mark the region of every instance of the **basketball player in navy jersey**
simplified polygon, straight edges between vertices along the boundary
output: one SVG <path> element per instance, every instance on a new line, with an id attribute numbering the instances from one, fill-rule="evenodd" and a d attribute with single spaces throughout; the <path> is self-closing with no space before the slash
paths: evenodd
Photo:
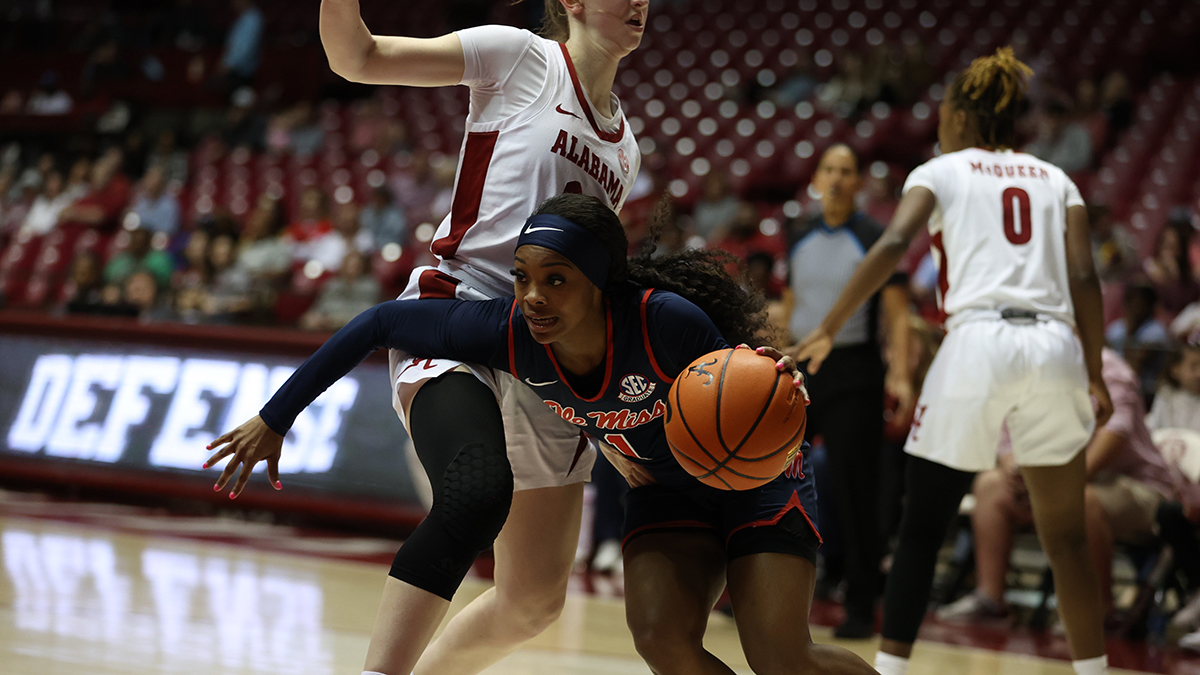
<path id="1" fill-rule="evenodd" d="M 242 467 L 233 493 L 242 490 L 256 461 L 267 461 L 269 479 L 275 483 L 283 438 L 299 411 L 374 350 L 388 346 L 421 356 L 449 358 L 487 365 L 533 387 L 556 414 L 595 437 L 633 486 L 628 498 L 624 541 L 627 617 L 638 650 L 656 674 L 732 674 L 731 670 L 703 648 L 702 639 L 710 610 L 727 584 L 747 660 L 757 673 L 873 673 L 864 661 L 844 649 L 811 643 L 807 623 L 815 577 L 815 553 L 821 539 L 814 526 L 815 489 L 797 436 L 794 461 L 775 481 L 748 491 L 723 491 L 699 483 L 679 466 L 669 450 L 663 426 L 668 390 L 676 377 L 705 376 L 687 367 L 700 356 L 754 338 L 765 325 L 762 296 L 752 296 L 723 271 L 724 257 L 709 251 L 693 251 L 657 259 L 624 257 L 628 246 L 617 216 L 594 197 L 566 194 L 546 201 L 522 228 L 514 258 L 514 296 L 483 301 L 436 299 L 386 302 L 362 314 L 335 335 L 288 380 L 255 418 L 215 441 L 212 462 L 232 456 L 218 483 L 223 485 Z M 457 479 L 436 487 L 435 503 L 452 529 L 475 509 L 489 508 L 477 498 L 492 479 L 486 463 L 470 461 L 487 455 L 465 447 L 450 472 Z M 770 348 L 757 350 L 775 360 L 805 398 L 803 380 L 791 359 Z M 468 410 L 446 411 L 442 424 L 460 424 Z"/>

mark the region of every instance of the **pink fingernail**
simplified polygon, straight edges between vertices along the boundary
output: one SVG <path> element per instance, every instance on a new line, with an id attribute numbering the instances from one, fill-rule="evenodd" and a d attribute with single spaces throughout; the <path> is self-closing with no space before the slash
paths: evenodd
<path id="1" fill-rule="evenodd" d="M 761 354 L 764 352 L 764 348 L 760 347 L 755 350 L 755 351 L 760 354 Z"/>
<path id="2" fill-rule="evenodd" d="M 214 492 L 220 491 L 221 487 L 219 484 L 215 484 L 213 488 Z"/>
<path id="3" fill-rule="evenodd" d="M 205 469 L 209 468 L 209 465 L 206 461 L 203 465 L 202 463 L 202 468 Z"/>
<path id="4" fill-rule="evenodd" d="M 231 500 L 236 498 L 236 494 L 234 492 L 230 492 L 229 495 L 229 497 Z"/>
<path id="5" fill-rule="evenodd" d="M 782 371 L 784 368 L 783 364 L 779 363 L 777 363 L 776 366 L 777 370 L 778 370 Z"/>
<path id="6" fill-rule="evenodd" d="M 206 449 L 212 449 L 212 445 L 211 443 L 206 446 Z"/>
<path id="7" fill-rule="evenodd" d="M 276 481 L 274 485 L 276 489 L 281 490 L 282 486 L 281 481 Z"/>

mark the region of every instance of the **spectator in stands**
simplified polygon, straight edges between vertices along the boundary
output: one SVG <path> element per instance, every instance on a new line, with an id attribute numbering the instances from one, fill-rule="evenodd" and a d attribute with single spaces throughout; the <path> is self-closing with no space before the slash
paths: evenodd
<path id="1" fill-rule="evenodd" d="M 313 307 L 300 318 L 300 327 L 306 330 L 320 330 L 331 331 L 339 329 L 360 313 L 379 303 L 380 287 L 378 282 L 370 273 L 370 259 L 358 250 L 350 249 L 340 263 L 340 274 L 327 282 L 322 288 Z"/>
<path id="2" fill-rule="evenodd" d="M 128 313 L 142 321 L 159 321 L 174 320 L 176 316 L 169 302 L 163 300 L 165 288 L 159 285 L 154 274 L 145 269 L 140 269 L 128 277 L 124 282 L 121 303 Z"/>
<path id="3" fill-rule="evenodd" d="M 116 230 L 121 215 L 129 202 L 130 194 L 130 182 L 120 170 L 123 157 L 120 148 L 113 148 L 105 152 L 91 167 L 90 192 L 75 202 L 64 210 L 59 222 L 67 226 L 98 229 L 110 232 Z"/>
<path id="4" fill-rule="evenodd" d="M 1108 345 L 1121 354 L 1140 376 L 1143 394 L 1148 398 L 1152 395 L 1164 361 L 1165 352 L 1171 342 L 1166 328 L 1155 316 L 1157 309 L 1157 294 L 1152 286 L 1144 282 L 1135 282 L 1126 287 L 1122 304 L 1124 316 L 1108 325 L 1105 332 L 1105 338 Z"/>
<path id="5" fill-rule="evenodd" d="M 370 250 L 376 250 L 389 243 L 395 243 L 403 245 L 407 243 L 407 222 L 404 213 L 395 201 L 389 188 L 385 184 L 371 190 L 369 203 L 360 210 L 359 217 L 361 231 L 370 238 Z"/>
<path id="6" fill-rule="evenodd" d="M 226 113 L 220 137 L 229 148 L 244 148 L 254 151 L 262 150 L 266 141 L 268 132 L 267 122 L 255 110 L 258 95 L 248 86 L 242 86 L 233 92 L 230 99 L 231 106 Z"/>
<path id="7" fill-rule="evenodd" d="M 897 196 L 897 186 L 895 178 L 891 170 L 886 163 L 878 161 L 871 164 L 870 171 L 866 174 L 862 210 L 878 223 L 889 223 L 899 203 Z"/>
<path id="8" fill-rule="evenodd" d="M 161 166 L 151 166 L 146 172 L 141 182 L 141 190 L 132 210 L 136 215 L 139 228 L 162 233 L 169 237 L 174 235 L 178 230 L 180 222 L 180 208 L 176 196 L 168 191 L 164 172 Z"/>
<path id="9" fill-rule="evenodd" d="M 754 252 L 765 252 L 775 260 L 782 258 L 784 251 L 784 242 L 777 224 L 772 232 L 769 226 L 764 228 L 757 209 L 753 204 L 741 201 L 736 214 L 725 235 L 711 246 L 724 250 L 740 261 L 744 261 Z M 730 272 L 736 277 L 741 270 L 731 269 Z"/>
<path id="10" fill-rule="evenodd" d="M 845 550 L 846 618 L 834 634 L 846 638 L 867 638 L 873 634 L 876 600 L 881 590 L 879 520 L 879 470 L 884 421 L 883 404 L 885 389 L 901 401 L 902 417 L 914 406 L 914 394 L 906 357 L 892 360 L 885 371 L 878 342 L 880 310 L 886 326 L 889 346 L 896 354 L 909 354 L 907 279 L 898 273 L 874 300 L 862 306 L 835 337 L 833 351 L 818 373 L 807 376 L 812 399 L 806 436 L 810 439 L 822 434 L 829 456 L 832 485 L 818 485 L 821 498 L 828 494 L 839 519 L 836 534 Z M 857 209 L 855 198 L 862 184 L 860 158 L 848 145 L 836 144 L 822 154 L 811 186 L 820 197 L 820 211 L 788 225 L 788 284 L 783 293 L 793 339 L 805 337 L 823 320 L 864 255 L 884 232 L 884 227 Z"/>
<path id="11" fill-rule="evenodd" d="M 333 228 L 329 215 L 328 195 L 320 188 L 313 186 L 305 190 L 301 195 L 298 207 L 298 214 L 294 221 L 288 225 L 284 233 L 291 246 L 294 262 L 304 262 L 311 258 L 310 250 L 313 242 L 331 232 Z"/>
<path id="12" fill-rule="evenodd" d="M 231 0 L 231 6 L 237 16 L 226 37 L 225 45 L 217 72 L 226 91 L 232 91 L 242 86 L 252 84 L 259 65 L 264 19 L 262 13 L 252 0 Z"/>
<path id="13" fill-rule="evenodd" d="M 134 71 L 120 58 L 120 47 L 118 39 L 114 36 L 109 36 L 100 43 L 89 55 L 83 67 L 80 86 L 80 92 L 83 99 L 90 99 L 100 90 L 129 79 Z"/>
<path id="14" fill-rule="evenodd" d="M 1119 71 L 1113 71 L 1106 76 L 1101 87 L 1101 107 L 1107 119 L 1108 133 L 1110 138 L 1114 138 L 1122 131 L 1129 127 L 1133 123 L 1134 106 L 1130 91 L 1129 81 L 1125 74 Z"/>
<path id="15" fill-rule="evenodd" d="M 818 88 L 817 97 L 821 105 L 839 117 L 848 118 L 855 118 L 874 100 L 878 93 L 878 83 L 871 80 L 862 55 L 854 51 L 846 51 L 840 55 L 840 72 L 828 83 Z"/>
<path id="16" fill-rule="evenodd" d="M 1107 423 L 1096 431 L 1085 450 L 1088 482 L 1085 494 L 1087 534 L 1106 609 L 1112 607 L 1112 557 L 1114 541 L 1144 546 L 1156 536 L 1156 515 L 1160 505 L 1177 497 L 1178 488 L 1167 463 L 1154 445 L 1144 421 L 1145 412 L 1138 379 L 1132 368 L 1112 349 L 1104 349 L 1102 375 L 1113 401 L 1114 411 Z M 1011 441 L 1005 428 L 999 454 L 999 467 L 976 476 L 974 487 L 976 502 L 972 517 L 976 543 L 976 574 L 978 582 L 975 592 L 937 611 L 942 620 L 972 620 L 1007 617 L 1008 611 L 1004 599 L 1007 572 L 1015 527 L 1028 527 L 1033 523 L 1028 493 L 1012 457 Z"/>
<path id="17" fill-rule="evenodd" d="M 67 298 L 66 308 L 69 313 L 92 313 L 94 308 L 101 304 L 101 295 L 104 287 L 101 261 L 98 253 L 89 249 L 85 249 L 77 254 L 72 263 L 64 294 Z"/>
<path id="18" fill-rule="evenodd" d="M 1149 414 L 1146 419 L 1147 426 L 1152 430 L 1167 428 L 1185 428 L 1200 432 L 1200 333 L 1188 337 L 1179 350 L 1172 351 L 1168 359 Z"/>
<path id="19" fill-rule="evenodd" d="M 68 171 L 64 191 L 73 201 L 82 198 L 91 191 L 90 180 L 92 169 L 92 162 L 87 156 L 79 156 L 72 164 Z"/>
<path id="20" fill-rule="evenodd" d="M 710 245 L 714 244 L 726 235 L 738 213 L 740 201 L 732 192 L 727 174 L 723 171 L 710 171 L 705 177 L 703 185 L 703 197 L 694 205 L 692 217 L 696 234 L 704 238 Z"/>
<path id="21" fill-rule="evenodd" d="M 177 147 L 175 131 L 167 129 L 160 132 L 153 147 L 146 159 L 148 166 L 158 166 L 162 169 L 166 182 L 182 185 L 188 180 L 188 156 L 187 152 Z"/>
<path id="22" fill-rule="evenodd" d="M 339 270 L 343 260 L 349 251 L 357 251 L 366 254 L 372 251 L 370 234 L 361 230 L 358 207 L 352 201 L 335 207 L 332 221 L 333 227 L 332 231 L 314 240 L 309 251 L 309 258 L 318 262 L 327 270 L 334 271 Z"/>
<path id="23" fill-rule="evenodd" d="M 273 116 L 267 124 L 267 144 L 274 152 L 289 152 L 298 156 L 311 156 L 320 149 L 324 141 L 324 131 L 316 118 L 312 104 L 308 101 L 300 101 L 293 106 Z"/>
<path id="24" fill-rule="evenodd" d="M 1193 230 L 1189 221 L 1170 220 L 1156 235 L 1152 256 L 1144 261 L 1143 268 L 1157 292 L 1159 303 L 1170 319 L 1175 317 L 1190 303 L 1200 298 L 1200 287 L 1194 278 L 1188 251 Z"/>
<path id="25" fill-rule="evenodd" d="M 152 245 L 154 235 L 150 230 L 138 227 L 129 232 L 129 243 L 125 250 L 115 255 L 107 264 L 104 271 L 104 280 L 106 284 L 122 285 L 132 274 L 143 269 L 153 275 L 157 284 L 162 287 L 169 286 L 174 269 L 174 261 L 168 253 Z"/>
<path id="26" fill-rule="evenodd" d="M 43 74 L 37 87 L 31 93 L 26 105 L 26 112 L 31 115 L 47 116 L 64 115 L 69 114 L 73 107 L 73 101 L 69 93 L 64 90 L 59 84 L 57 74 L 52 70 L 47 70 Z"/>
<path id="27" fill-rule="evenodd" d="M 221 232 L 212 236 L 208 249 L 209 282 L 201 287 L 196 300 L 201 320 L 208 323 L 233 323 L 253 307 L 253 280 L 249 273 L 235 265 L 237 239 L 233 233 Z"/>
<path id="28" fill-rule="evenodd" d="M 1132 270 L 1136 268 L 1138 243 L 1136 238 L 1113 220 L 1110 209 L 1106 205 L 1093 203 L 1087 206 L 1088 219 L 1093 259 L 1102 282 L 1112 282 L 1121 280 Z"/>
<path id="29" fill-rule="evenodd" d="M 20 229 L 20 233 L 28 233 L 35 236 L 39 236 L 47 234 L 57 226 L 61 214 L 73 200 L 70 195 L 64 193 L 64 181 L 61 173 L 57 171 L 51 171 L 46 175 L 41 191 L 35 199 Z"/>
<path id="30" fill-rule="evenodd" d="M 1080 171 L 1090 167 L 1093 159 L 1093 149 L 1090 135 L 1082 125 L 1070 119 L 1068 106 L 1057 100 L 1050 100 L 1044 105 L 1037 127 L 1037 139 L 1025 148 L 1025 151 L 1053 164 L 1069 173 Z"/>
<path id="31" fill-rule="evenodd" d="M 431 222 L 430 207 L 439 190 L 428 153 L 419 149 L 411 155 L 407 169 L 397 174 L 393 178 L 391 186 L 393 193 L 411 223 Z"/>
<path id="32" fill-rule="evenodd" d="M 781 79 L 781 80 L 767 95 L 777 106 L 790 108 L 802 101 L 809 100 L 821 83 L 814 73 L 811 56 L 807 50 L 797 50 L 797 61 Z"/>
<path id="33" fill-rule="evenodd" d="M 1095 81 L 1089 78 L 1083 78 L 1076 83 L 1074 117 L 1077 123 L 1087 130 L 1094 149 L 1101 151 L 1107 147 L 1108 135 L 1108 119 L 1100 107 L 1099 93 Z"/>
<path id="34" fill-rule="evenodd" d="M 264 194 L 248 217 L 240 240 L 235 266 L 248 275 L 257 286 L 264 284 L 269 287 L 273 286 L 282 279 L 289 270 L 292 263 L 292 256 L 288 243 L 279 235 L 285 222 L 280 201 Z"/>
<path id="35" fill-rule="evenodd" d="M 31 183 L 15 181 L 17 167 L 13 166 L 0 171 L 0 236 L 17 232 L 27 218 L 38 191 Z"/>

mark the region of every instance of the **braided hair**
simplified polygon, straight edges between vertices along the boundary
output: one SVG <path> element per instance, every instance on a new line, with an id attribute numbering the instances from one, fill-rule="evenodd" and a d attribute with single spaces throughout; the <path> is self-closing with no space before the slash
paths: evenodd
<path id="1" fill-rule="evenodd" d="M 976 58 L 967 69 L 957 75 L 949 93 L 951 104 L 969 114 L 976 122 L 978 131 L 985 145 L 992 148 L 1011 148 L 1015 143 L 1015 128 L 1016 120 L 1024 110 L 1028 88 L 1027 78 L 1033 75 L 1033 70 L 1015 57 L 1011 46 L 997 48 L 995 55 Z"/>
<path id="2" fill-rule="evenodd" d="M 765 309 L 765 298 L 729 275 L 726 265 L 737 261 L 729 253 L 710 250 L 689 250 L 656 258 L 652 256 L 663 225 L 672 215 L 669 197 L 660 200 L 652 218 L 647 245 L 633 256 L 628 256 L 629 244 L 620 220 L 614 212 L 594 197 L 569 193 L 552 197 L 541 204 L 534 215 L 551 214 L 567 218 L 595 235 L 608 252 L 611 260 L 606 295 L 632 297 L 638 288 L 651 287 L 676 293 L 696 305 L 710 317 L 717 328 L 730 344 L 761 342 L 764 335 L 770 334 Z"/>

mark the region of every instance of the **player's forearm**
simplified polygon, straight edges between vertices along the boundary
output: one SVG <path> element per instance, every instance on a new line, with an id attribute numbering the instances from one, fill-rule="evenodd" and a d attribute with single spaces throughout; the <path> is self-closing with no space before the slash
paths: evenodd
<path id="1" fill-rule="evenodd" d="M 1089 380 L 1095 382 L 1101 381 L 1101 350 L 1104 344 L 1103 329 L 1103 305 L 1099 280 L 1095 274 L 1085 272 L 1079 275 L 1072 275 L 1069 285 L 1078 331 L 1083 349 Z"/>
<path id="2" fill-rule="evenodd" d="M 835 335 L 860 306 L 880 290 L 891 277 L 908 247 L 908 242 L 890 231 L 884 234 L 868 252 L 858 266 L 836 302 L 822 322 L 823 329 L 830 335 Z"/>
<path id="3" fill-rule="evenodd" d="M 888 351 L 890 355 L 887 369 L 897 375 L 909 379 L 911 375 L 909 365 L 910 339 L 908 292 L 905 287 L 895 283 L 884 288 L 881 298 L 888 332 Z"/>
<path id="4" fill-rule="evenodd" d="M 351 81 L 359 81 L 370 54 L 375 50 L 375 39 L 361 19 L 358 0 L 322 0 L 320 8 L 319 27 L 320 37 L 331 69 L 337 74 Z"/>
<path id="5" fill-rule="evenodd" d="M 1110 464 L 1127 442 L 1126 437 L 1101 427 L 1096 433 L 1086 450 L 1085 458 L 1087 479 L 1090 481 L 1096 474 Z"/>

